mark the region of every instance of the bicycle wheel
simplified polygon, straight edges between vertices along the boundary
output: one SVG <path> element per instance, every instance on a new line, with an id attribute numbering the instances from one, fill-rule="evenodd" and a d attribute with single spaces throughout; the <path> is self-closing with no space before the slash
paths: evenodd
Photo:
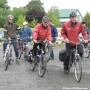
<path id="1" fill-rule="evenodd" d="M 9 55 L 7 53 L 5 63 L 5 72 L 8 68 L 8 66 L 10 62 Z"/>
<path id="2" fill-rule="evenodd" d="M 31 64 L 30 69 L 32 71 L 36 70 L 35 69 L 36 64 L 34 58 L 31 63 L 29 64 Z"/>
<path id="3" fill-rule="evenodd" d="M 75 58 L 74 66 L 75 64 L 75 78 L 77 82 L 80 82 L 82 77 L 82 65 L 80 56 L 78 56 L 76 60 Z"/>
<path id="4" fill-rule="evenodd" d="M 89 56 L 89 51 L 86 47 L 85 52 L 85 57 L 88 58 Z"/>
<path id="5" fill-rule="evenodd" d="M 46 46 L 46 51 L 45 58 L 46 56 L 46 61 L 49 62 L 50 58 L 50 46 Z"/>
<path id="6" fill-rule="evenodd" d="M 43 55 L 40 57 L 39 64 L 38 72 L 40 77 L 43 77 L 45 75 L 46 69 L 46 61 Z"/>

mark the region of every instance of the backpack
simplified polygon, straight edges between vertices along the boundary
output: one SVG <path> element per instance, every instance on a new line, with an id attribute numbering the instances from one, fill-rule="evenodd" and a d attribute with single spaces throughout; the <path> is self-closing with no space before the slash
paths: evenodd
<path id="1" fill-rule="evenodd" d="M 61 62 L 65 62 L 64 61 L 66 57 L 66 50 L 64 49 L 60 51 L 59 54 L 59 59 Z"/>

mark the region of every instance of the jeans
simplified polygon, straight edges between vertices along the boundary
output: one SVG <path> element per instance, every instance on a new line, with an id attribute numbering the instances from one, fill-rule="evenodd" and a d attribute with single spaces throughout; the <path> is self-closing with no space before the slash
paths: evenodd
<path id="1" fill-rule="evenodd" d="M 16 58 L 19 56 L 18 47 L 16 40 L 17 39 L 11 39 L 11 44 L 13 45 L 15 53 Z M 5 50 L 8 43 L 8 39 L 6 39 L 5 41 L 4 39 L 3 47 L 3 51 L 5 54 Z"/>

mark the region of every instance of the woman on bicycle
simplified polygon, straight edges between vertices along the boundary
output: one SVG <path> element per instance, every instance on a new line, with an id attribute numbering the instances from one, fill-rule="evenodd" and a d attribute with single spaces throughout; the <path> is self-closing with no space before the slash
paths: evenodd
<path id="1" fill-rule="evenodd" d="M 69 60 L 70 54 L 72 49 L 75 48 L 75 45 L 70 43 L 70 41 L 72 41 L 76 43 L 80 43 L 78 36 L 81 32 L 84 38 L 84 42 L 87 43 L 88 43 L 88 37 L 86 32 L 84 28 L 81 23 L 76 20 L 77 18 L 77 14 L 75 12 L 71 12 L 70 15 L 70 21 L 69 21 L 65 23 L 64 24 L 62 27 L 61 34 L 64 39 L 66 43 L 66 59 L 64 61 L 64 70 L 67 71 L 68 69 L 69 64 Z M 81 55 L 83 52 L 80 52 Z M 83 51 L 82 49 L 81 51 Z"/>

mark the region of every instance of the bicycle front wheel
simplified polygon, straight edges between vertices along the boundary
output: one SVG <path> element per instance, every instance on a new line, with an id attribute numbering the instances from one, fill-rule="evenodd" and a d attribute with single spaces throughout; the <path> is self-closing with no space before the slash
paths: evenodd
<path id="1" fill-rule="evenodd" d="M 9 66 L 10 60 L 8 54 L 6 55 L 5 66 L 5 72 L 8 68 L 8 64 Z"/>
<path id="2" fill-rule="evenodd" d="M 43 77 L 45 75 L 46 69 L 46 63 L 47 63 L 43 55 L 40 57 L 39 64 L 38 72 L 40 77 Z"/>
<path id="3" fill-rule="evenodd" d="M 74 63 L 75 67 L 75 77 L 77 82 L 80 82 L 82 77 L 82 65 L 80 56 L 78 56 L 77 60 L 76 58 Z"/>

